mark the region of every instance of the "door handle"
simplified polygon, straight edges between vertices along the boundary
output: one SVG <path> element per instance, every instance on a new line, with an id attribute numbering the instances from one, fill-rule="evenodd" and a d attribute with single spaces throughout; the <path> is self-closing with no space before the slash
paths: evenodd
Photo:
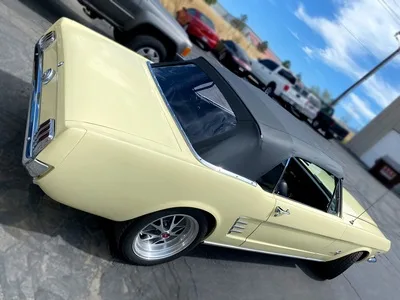
<path id="1" fill-rule="evenodd" d="M 290 213 L 289 209 L 283 210 L 285 209 L 283 209 L 279 206 L 278 205 L 275 209 L 274 217 L 276 217 L 284 215 L 290 215 Z"/>

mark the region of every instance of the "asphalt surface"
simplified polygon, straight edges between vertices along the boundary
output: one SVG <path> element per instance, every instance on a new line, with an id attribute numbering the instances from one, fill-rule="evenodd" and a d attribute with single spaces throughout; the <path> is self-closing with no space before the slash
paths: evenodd
<path id="1" fill-rule="evenodd" d="M 400 299 L 400 199 L 389 192 L 366 172 L 360 164 L 337 143 L 327 141 L 310 129 L 309 133 L 321 144 L 327 154 L 333 157 L 343 165 L 346 175 L 345 185 L 366 208 L 378 199 L 382 199 L 370 209 L 370 213 L 392 243 L 392 250 L 387 254 L 381 256 L 376 264 L 361 263 L 354 266 L 342 275 L 332 281 L 320 281 L 314 275 L 308 263 L 298 260 L 200 245 L 194 252 L 171 263 L 152 267 L 142 267 L 127 265 L 112 256 L 108 241 L 108 222 L 96 217 L 59 204 L 45 196 L 41 196 L 30 189 L 31 180 L 20 164 L 20 160 L 31 81 L 33 45 L 50 24 L 62 16 L 70 17 L 110 37 L 111 29 L 105 22 L 98 20 L 92 21 L 83 14 L 78 3 L 72 0 L 55 1 L 49 0 L 0 0 L 0 300 L 7 299 L 297 299 Z M 212 61 L 211 55 L 195 48 L 192 55 L 203 55 Z"/>

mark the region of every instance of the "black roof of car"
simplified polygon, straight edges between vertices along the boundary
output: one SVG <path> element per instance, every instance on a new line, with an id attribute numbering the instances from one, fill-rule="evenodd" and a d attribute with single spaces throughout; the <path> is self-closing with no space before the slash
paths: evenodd
<path id="1" fill-rule="evenodd" d="M 339 178 L 343 178 L 343 171 L 341 166 L 335 161 L 324 153 L 320 143 L 316 139 L 305 123 L 298 120 L 276 102 L 260 90 L 232 73 L 226 69 L 221 67 L 216 67 L 218 71 L 235 91 L 244 103 L 254 117 L 261 131 L 262 149 L 260 149 L 265 155 L 264 159 L 271 162 L 271 169 L 284 160 L 291 156 L 302 158 L 319 166 Z"/>
<path id="2" fill-rule="evenodd" d="M 299 121 L 272 99 L 260 90 L 220 65 L 208 62 L 203 58 L 176 63 L 152 64 L 153 67 L 172 65 L 189 64 L 193 63 L 201 67 L 215 83 L 229 102 L 234 111 L 240 125 L 234 136 L 219 141 L 216 147 L 198 154 L 204 159 L 235 173 L 255 181 L 270 170 L 291 157 L 298 157 L 317 165 L 339 178 L 343 178 L 343 170 L 337 162 L 325 154 L 318 138 L 304 123 Z"/>

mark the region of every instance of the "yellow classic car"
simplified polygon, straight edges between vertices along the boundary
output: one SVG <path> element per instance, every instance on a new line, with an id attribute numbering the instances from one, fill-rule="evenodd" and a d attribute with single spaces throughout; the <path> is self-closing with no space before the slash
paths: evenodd
<path id="1" fill-rule="evenodd" d="M 243 250 L 320 261 L 323 278 L 333 278 L 358 261 L 375 261 L 376 254 L 387 252 L 391 245 L 374 222 L 358 203 L 343 187 L 343 171 L 339 164 L 323 153 L 304 133 L 305 127 L 263 93 L 221 67 L 215 67 L 202 58 L 172 63 L 150 64 L 145 58 L 73 21 L 63 18 L 56 22 L 40 39 L 35 47 L 32 97 L 30 101 L 23 155 L 23 164 L 37 185 L 53 199 L 75 208 L 115 221 L 115 239 L 119 252 L 130 263 L 152 265 L 169 261 L 183 255 L 200 243 Z"/>

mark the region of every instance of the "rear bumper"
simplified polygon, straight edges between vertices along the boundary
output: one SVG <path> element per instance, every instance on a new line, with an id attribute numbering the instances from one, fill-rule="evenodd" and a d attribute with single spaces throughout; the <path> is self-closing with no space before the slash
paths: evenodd
<path id="1" fill-rule="evenodd" d="M 22 158 L 22 163 L 32 177 L 37 177 L 44 174 L 52 168 L 50 166 L 38 160 L 33 150 L 35 135 L 38 131 L 39 127 L 40 103 L 40 99 L 42 87 L 43 61 L 43 52 L 41 46 L 43 37 L 35 44 L 34 61 L 32 79 L 32 83 L 33 89 L 29 103 L 28 113 Z M 54 126 L 53 128 L 53 137 L 54 135 Z"/>

